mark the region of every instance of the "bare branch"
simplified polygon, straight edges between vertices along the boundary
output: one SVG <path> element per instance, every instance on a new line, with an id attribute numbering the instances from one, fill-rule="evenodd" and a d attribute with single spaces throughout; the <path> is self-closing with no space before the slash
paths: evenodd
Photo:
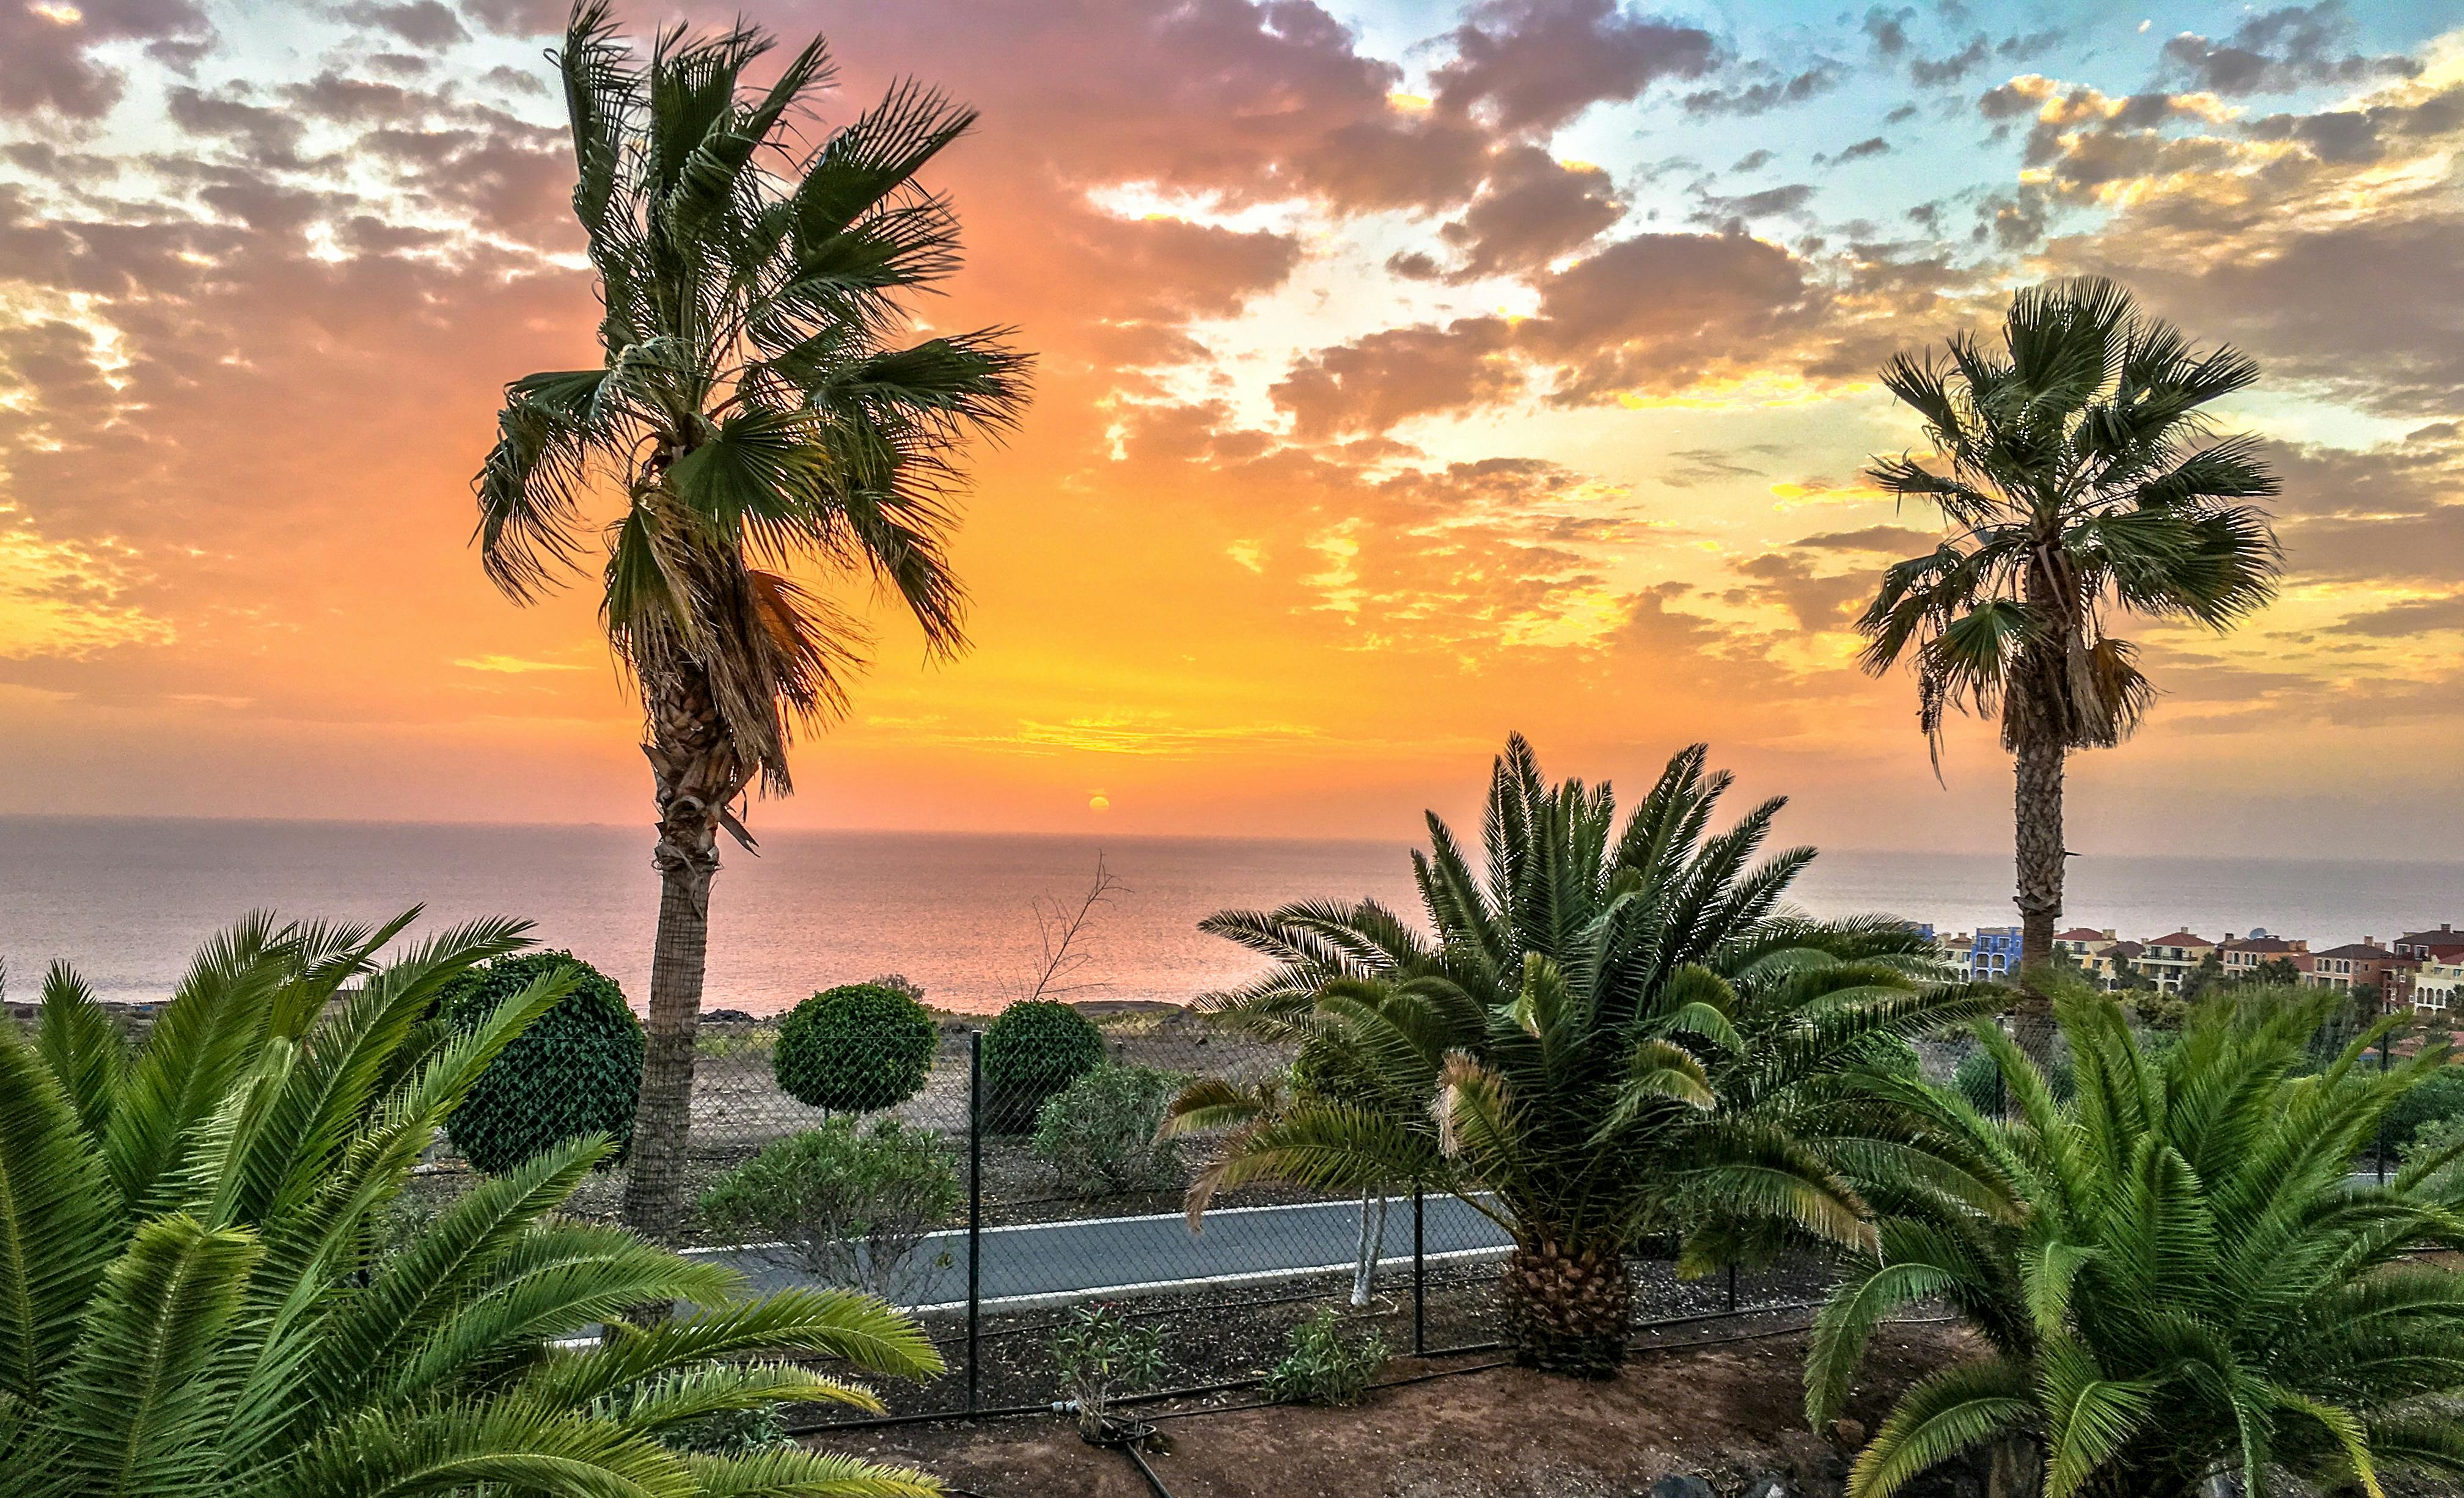
<path id="1" fill-rule="evenodd" d="M 1107 982 L 1077 978 L 1093 960 L 1085 943 L 1098 907 L 1116 896 L 1129 893 L 1109 871 L 1103 854 L 1099 851 L 1092 881 L 1073 902 L 1050 896 L 1038 896 L 1032 903 L 1041 953 L 1030 981 L 1015 985 L 1013 991 L 1021 1001 L 1059 999 L 1066 995 L 1109 988 Z"/>

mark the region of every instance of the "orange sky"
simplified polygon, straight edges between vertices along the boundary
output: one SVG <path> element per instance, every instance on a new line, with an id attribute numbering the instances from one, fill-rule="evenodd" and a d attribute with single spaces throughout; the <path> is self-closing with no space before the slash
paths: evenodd
<path id="1" fill-rule="evenodd" d="M 1529 732 L 1554 771 L 1639 781 L 1676 745 L 1705 737 L 1752 791 L 1796 796 L 1795 835 L 1855 846 L 2005 847 L 2008 770 L 1985 730 L 1962 731 L 1933 782 L 1904 680 L 1858 676 L 1845 620 L 1880 565 L 1927 542 L 1855 483 L 1866 455 L 1914 440 L 1868 379 L 1881 356 L 1987 318 L 2014 284 L 2084 270 L 2120 274 L 2201 337 L 2243 343 L 2270 376 L 2231 416 L 2268 434 L 2285 478 L 2286 598 L 2233 639 L 2145 632 L 2165 704 L 2138 741 L 2076 767 L 2073 847 L 2456 858 L 2455 748 L 2464 695 L 2464 44 L 2421 8 L 2177 8 L 2063 29 L 2024 4 L 1741 23 L 1578 0 L 1435 7 L 915 0 L 904 6 L 752 5 L 756 18 L 831 34 L 849 108 L 912 71 L 979 105 L 985 122 L 935 176 L 969 224 L 970 267 L 924 324 L 1014 323 L 1042 358 L 1037 404 L 1010 446 L 981 455 L 956 561 L 974 592 L 972 654 L 926 668 L 913 633 L 888 621 L 849 721 L 797 753 L 798 797 L 757 808 L 757 824 L 1407 836 L 1424 805 L 1460 813 L 1507 730 Z M 192 0 L 13 6 L 0 19 L 0 811 L 623 822 L 647 818 L 647 777 L 583 590 L 525 612 L 492 592 L 469 550 L 469 486 L 506 378 L 591 358 L 591 313 L 537 30 L 558 8 L 505 0 L 223 5 Z"/>

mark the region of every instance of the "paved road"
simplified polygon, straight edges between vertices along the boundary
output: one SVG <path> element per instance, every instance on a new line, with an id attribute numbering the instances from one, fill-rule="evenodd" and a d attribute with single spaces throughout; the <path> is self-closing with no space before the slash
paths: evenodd
<path id="1" fill-rule="evenodd" d="M 1211 1210 L 1195 1235 L 1180 1213 L 1003 1226 L 983 1230 L 980 1290 L 985 1304 L 1014 1309 L 1192 1283 L 1257 1283 L 1324 1272 L 1350 1272 L 1356 1250 L 1360 1203 L 1335 1203 Z M 967 1292 L 966 1236 L 962 1230 L 933 1235 L 911 1256 L 903 1301 L 926 1310 L 963 1306 Z M 1425 1200 L 1424 1249 L 1432 1260 L 1496 1255 L 1509 1241 L 1493 1224 L 1459 1200 L 1433 1196 Z M 754 1249 L 708 1250 L 743 1270 L 761 1290 L 801 1284 L 801 1277 Z M 1390 1197 L 1382 1264 L 1409 1266 L 1411 1258 L 1411 1198 Z"/>

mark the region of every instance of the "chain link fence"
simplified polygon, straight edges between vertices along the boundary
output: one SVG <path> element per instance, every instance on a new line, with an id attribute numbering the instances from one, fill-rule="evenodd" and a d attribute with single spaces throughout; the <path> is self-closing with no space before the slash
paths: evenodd
<path id="1" fill-rule="evenodd" d="M 816 1282 L 854 1285 L 918 1312 L 950 1365 L 940 1380 L 880 1390 L 902 1417 L 1044 1404 L 1060 1396 L 1050 1338 L 1076 1309 L 1100 1302 L 1160 1333 L 1165 1385 L 1184 1389 L 1253 1380 L 1284 1356 L 1299 1322 L 1333 1307 L 1355 1336 L 1374 1331 L 1392 1352 L 1438 1352 L 1488 1342 L 1499 1328 L 1498 1279 L 1508 1240 L 1491 1221 L 1454 1197 L 1417 1197 L 1407 1182 L 1363 1199 L 1261 1182 L 1221 1190 L 1195 1221 L 1186 1208 L 1191 1186 L 1221 1157 L 1223 1131 L 1156 1138 L 1171 1099 L 1201 1078 L 1251 1093 L 1287 1078 L 1293 1053 L 1175 1005 L 1094 1004 L 1067 1008 L 1025 1045 L 983 1019 L 940 1016 L 928 1041 L 836 1045 L 826 1085 L 802 1074 L 795 1021 L 718 1010 L 702 1017 L 696 1053 L 688 1251 L 723 1257 L 763 1290 Z M 1792 1264 L 1710 1281 L 1681 1281 L 1664 1259 L 1636 1264 L 1636 1316 L 1640 1323 L 1813 1300 L 1826 1276 L 1818 1265 Z M 879 1103 L 859 1112 L 805 1100 L 837 1086 L 839 1100 Z M 609 1209 L 621 1194 L 620 1175 L 592 1188 Z"/>
<path id="2" fill-rule="evenodd" d="M 759 1291 L 818 1283 L 857 1286 L 916 1312 L 942 1350 L 950 1371 L 936 1381 L 882 1389 L 895 1415 L 915 1417 L 1045 1404 L 1060 1397 L 1051 1336 L 1079 1308 L 1099 1302 L 1161 1334 L 1163 1383 L 1183 1390 L 1253 1380 L 1283 1357 L 1298 1323 L 1332 1307 L 1356 1335 L 1374 1330 L 1390 1351 L 1434 1353 L 1486 1344 L 1498 1335 L 1505 1234 L 1470 1205 L 1447 1196 L 1416 1197 L 1407 1182 L 1364 1199 L 1262 1182 L 1219 1191 L 1196 1222 L 1185 1209 L 1191 1188 L 1222 1155 L 1221 1131 L 1157 1140 L 1171 1098 L 1204 1078 L 1248 1092 L 1288 1078 L 1292 1051 L 1167 1004 L 1046 1005 L 1045 1024 L 1025 1043 L 981 1016 L 933 1015 L 856 1044 L 846 1035 L 798 1039 L 796 1019 L 715 1010 L 701 1018 L 683 1247 L 739 1268 Z M 1809 1259 L 1705 1280 L 1681 1280 L 1663 1256 L 1635 1260 L 1635 1316 L 1640 1326 L 1812 1304 L 1829 1282 L 1828 1267 Z M 2364 1172 L 2395 1171 L 2418 1136 L 2453 1139 L 2464 1126 L 2464 1067 L 2408 1098 Z M 1970 1038 L 1921 1044 L 1923 1072 L 1995 1113 L 2007 1102 L 1990 1054 Z M 2442 1013 L 2415 1014 L 2370 1048 L 2362 1064 L 2386 1067 L 2453 1036 Z M 2371 1020 L 2358 1010 L 2330 1017 L 2312 1048 L 2315 1065 L 2329 1064 Z M 614 1220 L 622 1210 L 622 1166 L 585 1186 L 576 1208 Z M 447 1150 L 430 1165 L 430 1190 L 451 1195 L 473 1178 Z M 2144 1024 L 2142 1045 L 2168 1045 L 2168 1031 Z M 2063 1093 L 2068 1071 L 2057 1054 L 2053 1082 Z"/>

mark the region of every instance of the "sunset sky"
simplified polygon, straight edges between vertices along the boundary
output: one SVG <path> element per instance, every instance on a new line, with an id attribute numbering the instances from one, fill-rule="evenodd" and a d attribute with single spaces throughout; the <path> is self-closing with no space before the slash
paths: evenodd
<path id="1" fill-rule="evenodd" d="M 2267 373 L 2228 417 L 2270 438 L 2288 570 L 2283 600 L 2232 638 L 2147 626 L 2147 667 L 2167 695 L 2137 740 L 2074 765 L 2072 848 L 2464 858 L 2464 30 L 2453 0 L 2312 6 L 1927 3 L 1882 7 L 1539 0 L 1451 6 L 1297 0 L 746 0 L 751 19 L 832 43 L 841 119 L 910 73 L 975 103 L 984 120 L 932 174 L 968 225 L 969 268 L 916 317 L 930 331 L 1007 322 L 1040 358 L 1036 404 L 1009 445 L 979 454 L 956 561 L 973 592 L 971 653 L 939 665 L 886 613 L 848 721 L 797 751 L 798 796 L 755 807 L 755 825 L 1409 836 L 1420 807 L 1462 811 L 1507 730 L 1529 733 L 1551 770 L 1640 784 L 1676 746 L 1705 738 L 1753 792 L 1794 795 L 1794 836 L 1863 848 L 2007 848 L 2010 769 L 1988 728 L 1964 724 L 1933 780 L 1906 678 L 1859 675 L 1848 622 L 1884 562 L 1930 545 L 1928 523 L 1860 488 L 1861 464 L 1918 439 L 1871 377 L 1883 357 L 1991 320 L 2014 286 L 2089 271 L 2119 276 L 2201 339 L 2241 344 Z M 570 158 L 544 59 L 559 0 L 0 0 L 0 812 L 647 822 L 636 716 L 596 634 L 591 587 L 517 610 L 478 571 L 470 488 L 506 379 L 592 359 L 592 291 L 567 207 Z M 678 14 L 670 0 L 627 5 L 641 30 Z"/>

